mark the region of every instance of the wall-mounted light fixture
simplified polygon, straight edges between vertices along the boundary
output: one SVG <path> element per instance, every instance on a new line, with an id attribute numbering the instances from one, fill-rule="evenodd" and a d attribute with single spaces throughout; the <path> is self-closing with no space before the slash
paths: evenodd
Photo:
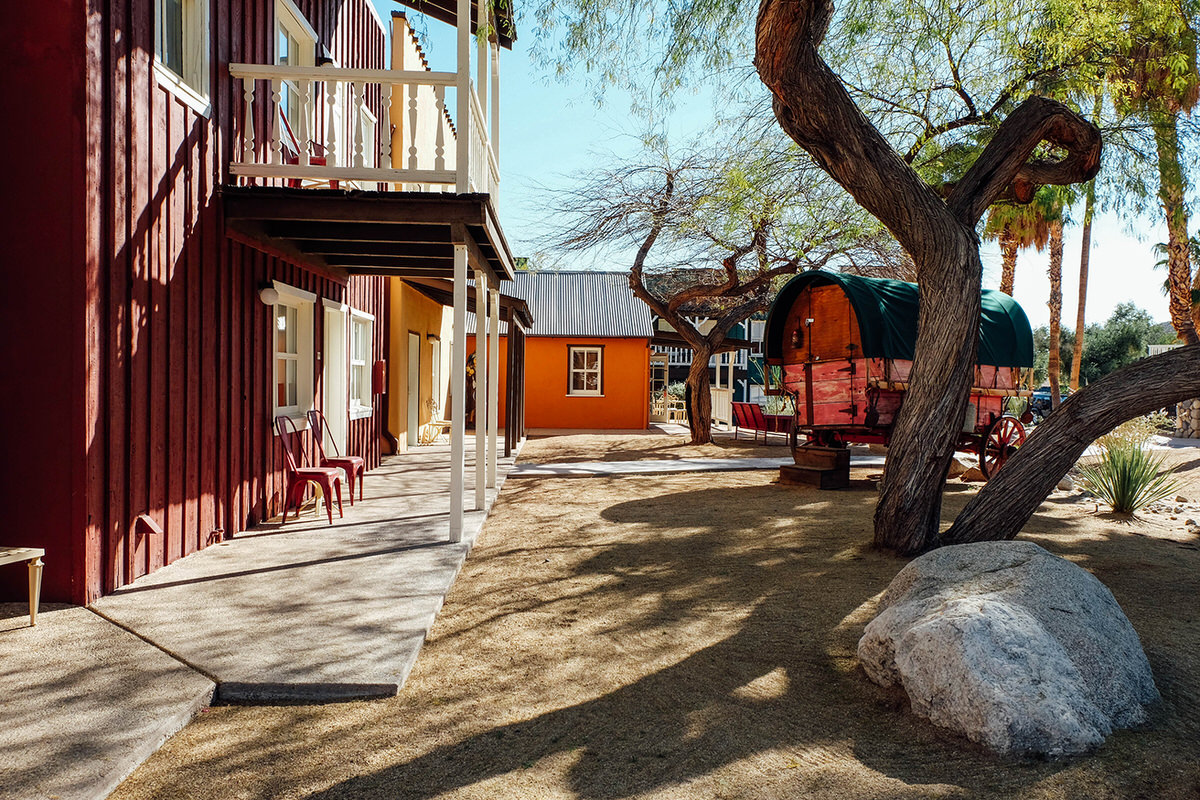
<path id="1" fill-rule="evenodd" d="M 267 285 L 259 290 L 259 298 L 265 305 L 272 306 L 276 304 L 280 297 L 278 290 L 275 289 L 273 285 Z"/>

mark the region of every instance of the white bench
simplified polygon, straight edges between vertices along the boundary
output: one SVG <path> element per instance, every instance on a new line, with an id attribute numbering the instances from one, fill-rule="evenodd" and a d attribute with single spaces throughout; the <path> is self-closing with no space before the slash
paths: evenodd
<path id="1" fill-rule="evenodd" d="M 36 548 L 0 547 L 0 565 L 24 561 L 28 561 L 29 581 L 29 606 L 31 626 L 36 626 L 36 616 L 40 598 L 40 591 L 43 568 L 44 549 Z"/>

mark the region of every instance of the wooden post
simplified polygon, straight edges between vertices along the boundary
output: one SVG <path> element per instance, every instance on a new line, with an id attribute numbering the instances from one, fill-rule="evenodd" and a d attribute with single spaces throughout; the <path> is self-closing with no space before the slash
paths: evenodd
<path id="1" fill-rule="evenodd" d="M 489 287 L 489 309 L 488 375 L 490 382 L 488 388 L 487 421 L 488 449 L 487 478 L 486 488 L 495 488 L 497 481 L 497 453 L 499 382 L 499 289 Z"/>
<path id="2" fill-rule="evenodd" d="M 476 370 L 475 393 L 475 421 L 476 459 L 475 510 L 483 510 L 486 505 L 486 471 L 487 465 L 486 436 L 487 404 L 489 379 L 488 368 L 488 293 L 486 283 L 486 275 L 480 270 L 475 270 L 476 305 L 476 343 L 475 362 Z"/>
<path id="3" fill-rule="evenodd" d="M 489 0 L 477 0 L 477 11 L 476 84 L 475 88 L 482 117 L 479 121 L 481 136 L 486 129 L 488 109 L 487 103 L 488 97 L 489 61 L 489 43 L 485 33 L 489 20 Z"/>
<path id="4" fill-rule="evenodd" d="M 31 626 L 36 626 L 36 618 L 40 600 L 40 594 L 43 571 L 43 563 L 40 556 L 34 558 L 28 562 L 28 597 L 30 620 Z"/>
<path id="5" fill-rule="evenodd" d="M 500 116 L 499 101 L 500 92 L 499 75 L 499 47 L 498 38 L 491 45 L 491 97 L 490 101 L 491 127 L 490 142 L 497 166 L 499 165 L 499 151 Z"/>
<path id="6" fill-rule="evenodd" d="M 466 344 L 467 269 L 467 247 L 465 243 L 454 244 L 454 293 L 451 380 L 450 392 L 453 406 L 451 416 L 451 455 L 450 542 L 462 541 L 465 460 L 464 443 L 465 438 Z"/>
<path id="7" fill-rule="evenodd" d="M 457 55 L 456 114 L 457 133 L 456 152 L 456 192 L 462 194 L 468 192 L 469 180 L 470 77 L 470 0 L 457 0 Z"/>

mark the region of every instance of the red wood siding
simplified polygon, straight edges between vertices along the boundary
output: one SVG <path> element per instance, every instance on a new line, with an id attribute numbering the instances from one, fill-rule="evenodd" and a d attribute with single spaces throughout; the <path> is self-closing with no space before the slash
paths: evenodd
<path id="1" fill-rule="evenodd" d="M 229 61 L 272 62 L 274 55 L 274 3 L 269 0 L 212 0 L 211 115 L 202 115 L 159 84 L 151 64 L 152 0 L 116 0 L 100 5 L 79 0 L 16 4 L 9 17 L 16 46 L 4 56 L 6 83 L 15 107 L 36 109 L 22 125 L 5 126 L 3 145 L 13 158 L 9 188 L 22 187 L 21 207 L 0 216 L 8 264 L 2 337 L 9 375 L 2 407 L 9 453 L 27 454 L 18 470 L 5 458 L 6 496 L 17 509 L 0 532 L 0 544 L 47 547 L 43 599 L 85 602 L 278 512 L 282 490 L 282 453 L 271 431 L 272 348 L 270 311 L 256 297 L 259 287 L 274 279 L 375 314 L 381 324 L 385 311 L 383 278 L 361 278 L 342 283 L 225 237 L 218 187 L 225 177 L 242 104 L 226 72 Z M 298 4 L 344 66 L 382 67 L 384 38 L 362 0 L 303 0 Z M 349 423 L 349 451 L 379 464 L 380 397 L 373 417 Z M 26 578 L 22 567 L 0 569 L 0 597 L 23 597 Z M 134 534 L 139 514 L 147 514 L 163 528 L 163 536 Z M 313 348 L 322 351 L 324 317 L 317 302 Z M 375 358 L 383 357 L 383 324 L 375 325 Z"/>

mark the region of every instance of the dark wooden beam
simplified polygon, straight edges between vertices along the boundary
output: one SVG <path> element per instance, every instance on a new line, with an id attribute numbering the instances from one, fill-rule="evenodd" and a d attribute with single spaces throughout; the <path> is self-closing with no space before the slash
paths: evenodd
<path id="1" fill-rule="evenodd" d="M 450 225 L 359 224 L 282 221 L 264 221 L 262 225 L 267 234 L 273 237 L 311 241 L 315 240 L 373 242 L 449 244 L 451 240 Z"/>
<path id="2" fill-rule="evenodd" d="M 452 280 L 453 269 L 441 269 L 434 267 L 406 267 L 371 265 L 352 264 L 340 266 L 350 275 L 373 275 L 392 276 L 402 278 L 432 278 Z"/>
<path id="3" fill-rule="evenodd" d="M 399 242 L 376 242 L 320 240 L 301 240 L 296 242 L 299 250 L 305 253 L 331 255 L 387 255 L 414 257 L 423 257 L 453 260 L 453 251 L 451 246 L 444 244 L 434 244 Z"/>
<path id="4" fill-rule="evenodd" d="M 226 193 L 225 202 L 227 219 L 258 219 L 302 221 L 408 224 L 482 224 L 486 210 L 476 196 L 434 193 L 370 193 L 330 196 L 315 190 L 292 190 L 309 193 L 301 195 L 292 193 L 264 192 L 251 195 Z"/>
<path id="5" fill-rule="evenodd" d="M 415 256 L 375 255 L 332 254 L 325 256 L 325 260 L 332 266 L 374 266 L 403 268 L 412 267 L 416 268 L 427 267 L 441 272 L 448 271 L 452 273 L 453 269 L 453 258 L 436 259 L 427 257 Z"/>

